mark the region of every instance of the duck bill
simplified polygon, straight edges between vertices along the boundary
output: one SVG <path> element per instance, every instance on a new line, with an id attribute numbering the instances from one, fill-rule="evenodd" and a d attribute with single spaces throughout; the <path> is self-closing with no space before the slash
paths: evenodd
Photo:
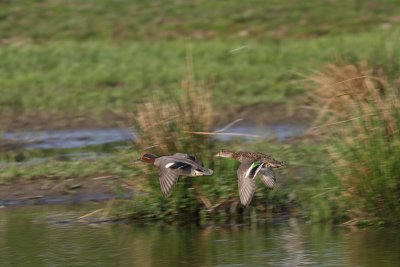
<path id="1" fill-rule="evenodd" d="M 285 163 L 284 162 L 280 162 L 277 164 L 273 164 L 272 167 L 275 168 L 284 168 L 285 167 Z"/>

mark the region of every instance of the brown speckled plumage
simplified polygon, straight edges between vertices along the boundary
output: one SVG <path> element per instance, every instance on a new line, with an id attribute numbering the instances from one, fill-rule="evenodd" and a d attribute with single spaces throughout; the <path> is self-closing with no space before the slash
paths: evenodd
<path id="1" fill-rule="evenodd" d="M 278 161 L 274 159 L 273 159 L 271 155 L 259 152 L 241 151 L 234 151 L 223 149 L 219 152 L 219 154 L 223 154 L 227 155 L 224 157 L 228 157 L 233 158 L 241 162 L 249 160 L 255 161 L 259 161 L 268 165 L 271 167 L 275 167 L 276 168 L 285 166 L 284 165 L 283 161 Z"/>
<path id="2" fill-rule="evenodd" d="M 237 160 L 241 162 L 241 163 L 237 171 L 239 192 L 240 201 L 244 206 L 248 206 L 251 202 L 256 188 L 255 178 L 258 174 L 263 183 L 269 188 L 274 189 L 276 178 L 272 168 L 279 168 L 284 166 L 284 162 L 273 159 L 271 155 L 265 154 L 260 152 L 236 151 L 227 150 L 223 149 L 218 152 L 215 156 L 221 157 L 232 158 Z"/>

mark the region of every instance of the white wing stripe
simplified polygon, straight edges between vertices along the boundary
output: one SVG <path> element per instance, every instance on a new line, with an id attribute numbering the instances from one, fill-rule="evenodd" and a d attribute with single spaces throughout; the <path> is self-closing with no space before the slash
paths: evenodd
<path id="1" fill-rule="evenodd" d="M 247 178 L 250 174 L 252 167 L 253 169 L 254 163 L 252 163 L 250 167 L 248 169 L 244 177 L 245 178 Z"/>
<path id="2" fill-rule="evenodd" d="M 166 163 L 165 167 L 168 168 L 176 163 L 174 162 L 172 162 L 167 164 Z"/>
<path id="3" fill-rule="evenodd" d="M 258 173 L 264 165 L 264 163 L 261 163 L 259 167 L 257 168 L 253 177 L 252 176 L 253 180 L 257 175 Z"/>

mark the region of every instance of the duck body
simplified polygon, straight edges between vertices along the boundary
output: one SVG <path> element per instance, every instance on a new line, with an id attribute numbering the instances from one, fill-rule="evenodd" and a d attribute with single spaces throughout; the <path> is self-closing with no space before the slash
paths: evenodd
<path id="1" fill-rule="evenodd" d="M 179 176 L 187 176 L 191 177 L 198 176 L 212 175 L 213 171 L 210 169 L 205 168 L 203 163 L 193 155 L 185 154 L 181 153 L 177 153 L 169 156 L 163 156 L 159 157 L 155 155 L 151 154 L 146 154 L 142 155 L 141 160 L 145 162 L 150 163 L 156 166 L 159 170 L 160 177 L 159 179 L 162 193 L 166 197 L 170 196 L 174 187 L 178 180 Z"/>
<path id="2" fill-rule="evenodd" d="M 237 160 L 241 163 L 237 171 L 239 192 L 240 201 L 242 205 L 247 206 L 250 204 L 255 192 L 256 188 L 256 183 L 255 179 L 257 175 L 258 175 L 264 184 L 270 189 L 274 188 L 275 184 L 276 178 L 273 168 L 280 168 L 284 166 L 284 162 L 273 159 L 271 155 L 266 154 L 259 152 L 236 151 L 226 150 L 222 150 L 215 155 L 215 156 L 219 157 L 232 158 Z"/>

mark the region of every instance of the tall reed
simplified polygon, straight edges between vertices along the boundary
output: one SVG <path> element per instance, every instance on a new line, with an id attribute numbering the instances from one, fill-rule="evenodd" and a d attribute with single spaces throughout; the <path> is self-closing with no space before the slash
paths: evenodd
<path id="1" fill-rule="evenodd" d="M 340 200 L 344 202 L 349 216 L 355 221 L 366 220 L 377 220 L 385 222 L 400 222 L 400 103 L 398 91 L 390 86 L 388 82 L 381 77 L 373 75 L 375 71 L 364 62 L 357 65 L 330 65 L 314 75 L 313 80 L 318 87 L 313 95 L 315 106 L 318 110 L 318 116 L 316 120 L 314 129 L 325 135 L 326 147 L 330 160 L 328 171 L 339 184 Z"/>

